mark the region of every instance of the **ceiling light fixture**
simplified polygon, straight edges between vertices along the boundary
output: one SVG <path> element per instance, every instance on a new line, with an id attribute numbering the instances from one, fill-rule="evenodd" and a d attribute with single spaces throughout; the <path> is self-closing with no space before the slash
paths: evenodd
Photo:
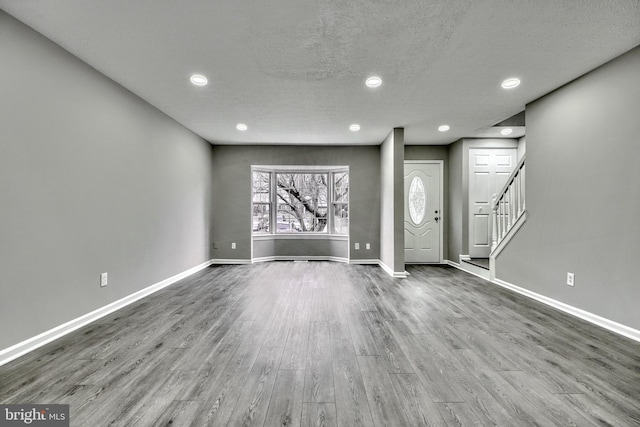
<path id="1" fill-rule="evenodd" d="M 506 129 L 502 129 L 500 133 L 504 136 L 510 135 L 513 131 L 513 129 L 509 128 L 504 128 Z"/>
<path id="2" fill-rule="evenodd" d="M 195 74 L 190 77 L 190 79 L 191 83 L 198 86 L 202 86 L 207 85 L 208 81 L 206 77 L 202 75 Z"/>
<path id="3" fill-rule="evenodd" d="M 442 125 L 438 127 L 438 130 L 441 132 L 445 132 L 449 130 L 451 128 L 447 125 Z"/>
<path id="4" fill-rule="evenodd" d="M 366 85 L 369 87 L 373 88 L 381 86 L 382 80 L 380 77 L 376 76 L 372 76 L 366 79 Z"/>
<path id="5" fill-rule="evenodd" d="M 353 132 L 356 132 L 360 130 L 360 125 L 358 124 L 352 124 L 349 126 L 349 130 Z"/>
<path id="6" fill-rule="evenodd" d="M 501 85 L 503 88 L 507 89 L 511 89 L 516 87 L 520 84 L 520 80 L 516 78 L 511 78 L 504 80 Z"/>
<path id="7" fill-rule="evenodd" d="M 248 128 L 249 127 L 245 124 L 243 123 L 239 123 L 236 125 L 236 129 L 240 131 L 246 131 Z"/>

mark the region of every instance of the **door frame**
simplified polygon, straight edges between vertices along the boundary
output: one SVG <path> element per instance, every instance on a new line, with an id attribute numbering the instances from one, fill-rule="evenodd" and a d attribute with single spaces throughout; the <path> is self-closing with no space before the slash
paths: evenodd
<path id="1" fill-rule="evenodd" d="M 407 196 L 404 192 L 404 177 L 405 173 L 404 166 L 408 164 L 438 164 L 440 167 L 439 182 L 440 180 L 439 191 L 440 221 L 439 240 L 439 259 L 436 263 L 443 264 L 444 260 L 444 233 L 445 219 L 443 215 L 444 211 L 444 160 L 404 160 L 403 169 L 403 206 L 405 205 Z M 425 263 L 413 262 L 412 264 L 435 264 L 430 262 Z M 403 228 L 403 234 L 404 232 L 404 226 Z M 404 254 L 404 248 L 403 250 L 403 256 Z"/>
<path id="2" fill-rule="evenodd" d="M 506 145 L 486 145 L 468 146 L 466 157 L 466 207 L 466 219 L 462 220 L 466 223 L 467 237 L 467 247 L 466 249 L 467 255 L 460 255 L 467 259 L 472 258 L 472 241 L 471 212 L 474 210 L 471 202 L 471 193 L 470 189 L 472 176 L 471 172 L 472 168 L 471 159 L 474 150 L 514 150 L 513 167 L 515 168 L 519 160 L 519 156 L 518 145 L 504 144 Z M 489 217 L 489 237 L 489 254 L 488 256 L 490 259 L 492 230 L 493 225 L 491 215 L 493 214 L 490 210 Z"/>

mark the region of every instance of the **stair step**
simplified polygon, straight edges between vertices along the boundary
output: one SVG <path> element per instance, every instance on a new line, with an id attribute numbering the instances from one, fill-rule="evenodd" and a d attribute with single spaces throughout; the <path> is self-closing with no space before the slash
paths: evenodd
<path id="1" fill-rule="evenodd" d="M 468 259 L 463 259 L 462 261 L 481 268 L 486 270 L 490 270 L 489 263 L 489 258 L 472 258 Z"/>

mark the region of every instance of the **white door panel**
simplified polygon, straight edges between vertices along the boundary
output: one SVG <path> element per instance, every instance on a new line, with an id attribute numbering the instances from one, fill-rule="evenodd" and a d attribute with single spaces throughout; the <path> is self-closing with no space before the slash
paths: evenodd
<path id="1" fill-rule="evenodd" d="M 474 258 L 488 258 L 490 253 L 492 230 L 492 222 L 491 215 L 493 195 L 500 191 L 507 181 L 515 165 L 517 158 L 517 149 L 512 147 L 507 149 L 470 149 L 469 155 L 469 255 Z"/>
<path id="2" fill-rule="evenodd" d="M 416 239 L 414 234 L 408 230 L 407 229 L 408 224 L 405 221 L 405 250 L 411 250 L 415 249 L 415 241 Z"/>
<path id="3" fill-rule="evenodd" d="M 441 185 L 442 163 L 430 163 L 406 162 L 405 167 L 404 185 L 405 201 L 405 263 L 437 263 L 442 261 L 441 249 L 442 245 L 441 236 L 442 217 L 441 202 Z"/>

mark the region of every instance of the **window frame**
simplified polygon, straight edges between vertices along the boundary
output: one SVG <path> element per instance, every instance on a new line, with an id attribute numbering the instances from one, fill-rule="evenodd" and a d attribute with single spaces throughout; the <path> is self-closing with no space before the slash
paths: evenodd
<path id="1" fill-rule="evenodd" d="M 252 170 L 251 175 L 251 213 L 252 211 L 251 220 L 251 228 L 252 234 L 257 235 L 269 235 L 273 229 L 272 215 L 273 209 L 272 203 L 273 201 L 272 186 L 273 188 L 273 175 L 267 171 L 256 170 Z M 254 196 L 254 172 L 267 173 L 269 174 L 269 191 L 265 194 L 268 194 L 268 202 L 260 201 L 256 202 Z M 256 205 L 267 206 L 269 213 L 269 231 L 265 232 L 256 231 L 254 230 L 253 215 Z"/>
<path id="2" fill-rule="evenodd" d="M 251 227 L 252 237 L 257 240 L 268 239 L 294 239 L 298 238 L 309 239 L 317 239 L 330 238 L 336 240 L 348 240 L 350 228 L 350 217 L 348 221 L 346 233 L 337 233 L 335 227 L 335 204 L 346 205 L 348 210 L 350 197 L 345 201 L 335 202 L 335 174 L 344 173 L 349 174 L 349 166 L 287 166 L 251 165 Z M 327 178 L 327 223 L 324 231 L 278 232 L 277 227 L 278 204 L 277 185 L 277 173 L 284 174 L 326 174 Z M 269 221 L 270 225 L 268 232 L 253 231 L 253 213 L 255 204 L 266 204 L 262 202 L 254 202 L 253 180 L 254 172 L 269 173 L 270 179 Z"/>
<path id="3" fill-rule="evenodd" d="M 328 209 L 332 212 L 328 215 L 330 218 L 331 228 L 332 234 L 339 235 L 348 235 L 350 228 L 350 221 L 349 208 L 350 198 L 349 175 L 349 170 L 343 171 L 337 170 L 339 171 L 334 171 L 329 175 L 331 184 L 330 187 L 330 193 L 328 203 Z M 338 205 L 342 206 L 346 206 L 347 218 L 347 233 L 340 233 L 336 232 L 336 219 L 335 212 Z M 336 195 L 336 175 L 346 173 L 347 177 L 347 184 L 346 201 L 344 200 L 338 201 Z"/>

